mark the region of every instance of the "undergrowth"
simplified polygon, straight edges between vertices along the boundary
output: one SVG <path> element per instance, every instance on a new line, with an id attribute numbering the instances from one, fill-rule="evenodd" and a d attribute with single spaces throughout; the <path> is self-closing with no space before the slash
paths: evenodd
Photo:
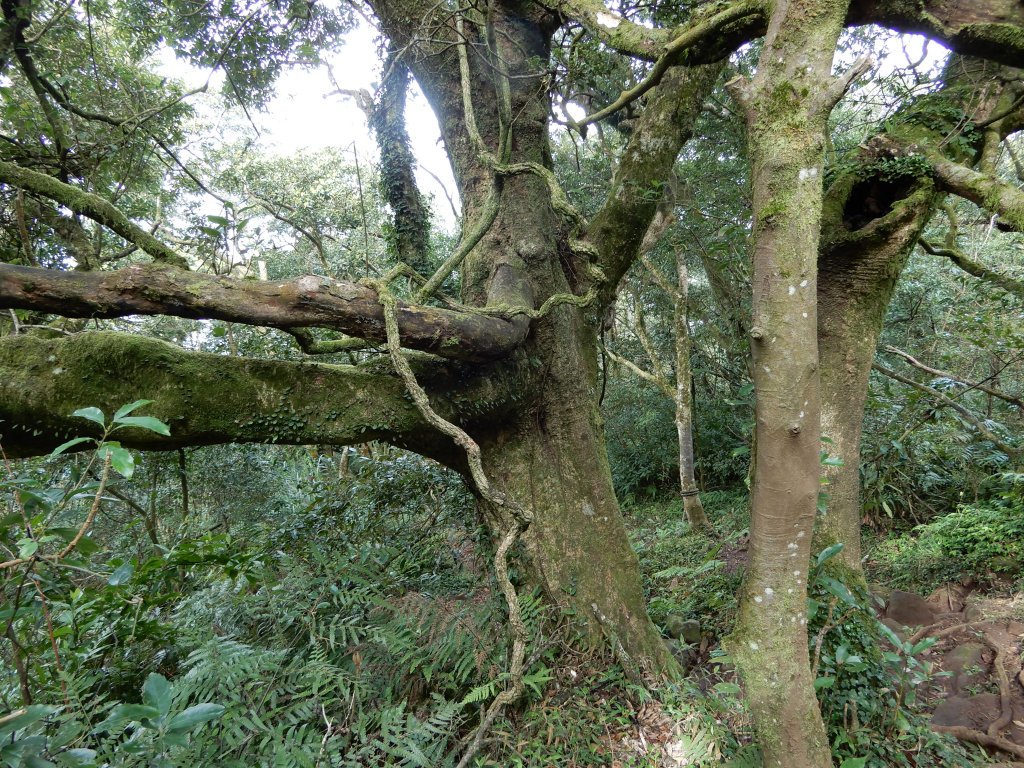
<path id="1" fill-rule="evenodd" d="M 879 542 L 870 550 L 867 567 L 870 578 L 893 587 L 920 592 L 929 592 L 943 584 L 968 577 L 987 584 L 1016 579 L 1024 570 L 1024 497 L 1013 491 L 1002 498 L 959 506 L 955 511 L 918 526 L 911 531 Z"/>

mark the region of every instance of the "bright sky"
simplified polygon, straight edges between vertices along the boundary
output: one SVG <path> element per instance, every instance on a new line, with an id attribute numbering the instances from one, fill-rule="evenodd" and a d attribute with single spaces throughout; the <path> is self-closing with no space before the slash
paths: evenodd
<path id="1" fill-rule="evenodd" d="M 287 72 L 279 79 L 275 97 L 264 112 L 250 112 L 260 132 L 259 146 L 270 152 L 282 155 L 291 155 L 304 150 L 314 151 L 328 147 L 353 148 L 362 160 L 376 162 L 378 153 L 375 140 L 368 127 L 365 116 L 353 98 L 335 93 L 326 66 L 311 71 L 296 69 Z M 417 180 L 423 193 L 435 197 L 433 209 L 443 224 L 451 228 L 454 224 L 454 216 L 445 193 L 445 188 L 458 208 L 457 192 L 433 112 L 414 83 L 407 100 L 406 121 L 414 152 L 419 162 Z M 359 27 L 346 37 L 344 47 L 328 59 L 338 87 L 345 90 L 366 89 L 372 94 L 380 79 L 381 66 L 373 40 L 373 32 Z M 156 64 L 162 74 L 183 80 L 188 88 L 202 86 L 208 74 L 177 60 L 169 49 L 163 49 Z M 199 109 L 215 109 L 213 99 L 193 104 Z M 223 77 L 215 75 L 211 83 L 211 92 L 219 89 Z"/>

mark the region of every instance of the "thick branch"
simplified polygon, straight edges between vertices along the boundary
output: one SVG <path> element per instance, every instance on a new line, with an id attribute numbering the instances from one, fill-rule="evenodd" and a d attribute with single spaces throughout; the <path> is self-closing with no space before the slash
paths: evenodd
<path id="1" fill-rule="evenodd" d="M 924 0 L 920 2 L 893 2 L 889 0 L 855 0 L 850 6 L 846 21 L 848 27 L 874 23 L 901 32 L 923 34 L 960 53 L 986 58 L 1014 66 L 1024 66 L 1024 38 L 1018 33 L 1024 25 L 1024 6 L 1017 0 Z M 716 11 L 723 14 L 722 5 L 708 3 L 707 10 L 682 27 L 670 29 L 649 27 L 629 21 L 611 12 L 601 0 L 545 0 L 544 4 L 581 25 L 608 47 L 634 57 L 654 61 L 681 35 L 702 24 Z M 771 3 L 736 2 L 727 7 L 728 11 L 750 5 L 751 13 L 719 26 L 716 35 L 691 54 L 691 61 L 712 61 L 741 45 L 765 34 Z"/>
<path id="2" fill-rule="evenodd" d="M 962 270 L 984 281 L 992 284 L 1024 300 L 1024 282 L 1020 281 L 991 269 L 983 264 L 972 259 L 959 248 L 945 248 L 937 246 L 922 239 L 918 242 L 926 252 L 930 254 L 947 258 Z"/>
<path id="3" fill-rule="evenodd" d="M 1012 185 L 987 174 L 979 172 L 960 164 L 944 160 L 934 160 L 933 167 L 936 178 L 945 189 L 973 202 L 978 206 L 998 214 L 1016 231 L 1024 233 L 1024 192 Z"/>
<path id="4" fill-rule="evenodd" d="M 588 228 L 587 239 L 599 250 L 599 263 L 608 280 L 602 287 L 601 302 L 604 307 L 612 300 L 618 283 L 637 256 L 663 194 L 664 181 L 670 178 L 679 150 L 692 133 L 694 124 L 722 69 L 721 64 L 671 69 L 653 93 L 624 151 L 605 203 Z"/>
<path id="5" fill-rule="evenodd" d="M 847 25 L 875 23 L 903 33 L 918 33 L 939 41 L 958 53 L 984 58 L 1019 67 L 1024 66 L 1024 37 L 1019 33 L 1024 25 L 1024 5 L 1017 0 L 919 0 L 915 2 L 894 2 L 890 0 L 853 0 L 847 18 Z"/>
<path id="6" fill-rule="evenodd" d="M 128 447 L 159 450 L 233 442 L 346 445 L 379 438 L 461 468 L 463 451 L 427 424 L 407 395 L 403 382 L 388 369 L 377 370 L 310 363 L 256 360 L 186 351 L 162 341 L 122 333 L 92 332 L 55 340 L 23 335 L 0 338 L 0 443 L 9 457 L 44 454 L 71 437 L 93 433 L 90 422 L 69 415 L 77 408 L 96 405 L 109 414 L 125 403 L 143 397 L 154 399 L 150 412 L 170 425 L 170 438 L 148 431 L 122 430 L 116 436 Z M 438 413 L 465 426 L 501 417 L 514 401 L 521 371 L 511 364 L 461 366 L 447 363 L 417 366 L 417 374 Z"/>
<path id="7" fill-rule="evenodd" d="M 305 276 L 289 281 L 260 282 L 188 272 L 160 265 L 135 265 L 112 272 L 61 272 L 0 263 L 0 308 L 31 309 L 72 317 L 114 318 L 130 315 L 166 315 L 196 319 L 212 319 L 278 328 L 323 327 L 377 342 L 385 339 L 383 315 L 376 292 L 367 286 L 316 276 Z M 529 321 L 521 315 L 510 319 L 442 309 L 401 304 L 398 309 L 403 345 L 454 359 L 498 359 L 519 345 L 526 336 Z M 507 302 L 512 290 L 499 297 Z"/>
<path id="8" fill-rule="evenodd" d="M 739 2 L 726 8 L 719 13 L 691 25 L 664 46 L 662 53 L 646 76 L 635 86 L 622 92 L 614 102 L 597 112 L 587 116 L 577 124 L 580 126 L 595 123 L 608 117 L 640 98 L 658 84 L 671 66 L 680 63 L 686 53 L 709 37 L 716 34 L 721 27 L 749 16 L 761 15 L 760 2 Z M 611 16 L 605 12 L 605 19 L 597 22 L 606 27 Z"/>
<path id="9" fill-rule="evenodd" d="M 98 196 L 84 191 L 44 174 L 22 168 L 12 163 L 0 160 L 0 182 L 50 199 L 107 227 L 160 262 L 180 267 L 187 268 L 187 262 L 184 257 L 129 220 L 127 216 L 110 203 Z"/>

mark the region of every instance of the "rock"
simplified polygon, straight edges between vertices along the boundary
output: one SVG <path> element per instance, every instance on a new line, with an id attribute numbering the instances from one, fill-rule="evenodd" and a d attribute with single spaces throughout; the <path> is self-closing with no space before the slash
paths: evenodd
<path id="1" fill-rule="evenodd" d="M 976 604 L 971 604 L 964 609 L 964 622 L 968 623 L 983 620 L 985 616 L 984 612 L 980 605 Z"/>
<path id="2" fill-rule="evenodd" d="M 935 613 L 958 612 L 964 610 L 967 593 L 967 589 L 957 584 L 950 583 L 939 588 L 925 599 L 929 606 Z"/>
<path id="3" fill-rule="evenodd" d="M 931 724 L 943 726 L 961 726 L 984 732 L 991 723 L 998 719 L 1001 713 L 1000 701 L 998 694 L 987 693 L 967 698 L 956 696 L 948 698 L 937 707 L 932 716 Z"/>
<path id="4" fill-rule="evenodd" d="M 971 687 L 983 685 L 987 678 L 986 670 L 988 665 L 983 661 L 983 655 L 986 647 L 979 643 L 968 642 L 954 648 L 943 657 L 942 664 L 944 669 L 952 673 L 951 682 L 952 690 L 958 694 L 966 694 Z"/>
<path id="5" fill-rule="evenodd" d="M 696 644 L 700 642 L 701 638 L 701 632 L 700 623 L 696 620 L 691 619 L 683 622 L 681 638 L 684 642 L 691 644 Z"/>
<path id="6" fill-rule="evenodd" d="M 666 619 L 665 628 L 670 637 L 674 639 L 681 640 L 685 643 L 690 644 L 700 643 L 701 637 L 700 623 L 696 620 L 690 619 L 685 619 L 678 615 L 671 615 Z"/>
<path id="7" fill-rule="evenodd" d="M 886 617 L 908 627 L 925 626 L 932 624 L 934 620 L 934 614 L 926 601 L 918 595 L 898 590 L 892 590 L 886 610 Z"/>

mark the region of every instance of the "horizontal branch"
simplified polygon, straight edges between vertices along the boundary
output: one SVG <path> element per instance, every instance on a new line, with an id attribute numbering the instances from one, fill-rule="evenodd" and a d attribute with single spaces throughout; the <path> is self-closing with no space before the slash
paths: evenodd
<path id="1" fill-rule="evenodd" d="M 929 374 L 962 384 L 969 389 L 975 389 L 1007 402 L 1019 408 L 1024 409 L 1024 401 L 1019 397 L 1008 394 L 989 386 L 982 382 L 976 383 L 970 383 L 950 373 L 933 368 L 919 361 L 909 354 L 893 346 L 886 346 L 885 351 L 898 356 L 912 366 Z"/>
<path id="2" fill-rule="evenodd" d="M 404 383 L 388 366 L 370 369 L 314 363 L 259 360 L 187 351 L 165 342 L 137 335 L 107 332 L 89 332 L 55 340 L 25 335 L 0 337 L 0 446 L 8 457 L 41 455 L 76 435 L 97 435 L 94 423 L 69 415 L 78 408 L 96 405 L 109 415 L 124 404 L 143 397 L 154 401 L 146 411 L 170 425 L 170 438 L 142 430 L 120 430 L 115 437 L 130 448 L 161 450 L 232 442 L 343 445 L 381 439 L 460 468 L 464 453 L 426 422 L 408 396 Z M 439 414 L 468 428 L 502 417 L 515 404 L 524 373 L 516 364 L 503 362 L 485 366 L 436 361 L 416 365 L 416 373 Z"/>
<path id="3" fill-rule="evenodd" d="M 1018 232 L 1024 232 L 1024 192 L 1013 185 L 989 175 L 972 169 L 960 164 L 944 160 L 935 160 L 932 165 L 937 180 L 943 188 L 974 203 L 979 206 L 1002 217 L 1006 223 Z"/>
<path id="4" fill-rule="evenodd" d="M 1024 68 L 1024 39 L 1019 33 L 1024 24 L 1024 5 L 1017 0 L 920 0 L 916 2 L 893 2 L 889 0 L 852 0 L 846 21 L 847 27 L 874 23 L 899 32 L 921 34 L 941 42 L 953 51 Z M 726 56 L 738 46 L 764 35 L 772 3 L 740 0 L 729 5 L 709 4 L 687 24 L 674 28 L 652 28 L 628 20 L 610 11 L 602 0 L 543 0 L 544 5 L 579 24 L 610 49 L 641 59 L 655 62 L 675 39 L 701 25 L 713 14 L 720 17 L 724 11 L 750 8 L 750 13 L 740 13 L 730 22 L 719 25 L 717 39 L 706 40 L 691 56 L 691 62 L 710 62 Z"/>
<path id="5" fill-rule="evenodd" d="M 937 389 L 921 383 L 900 374 L 876 362 L 871 366 L 875 371 L 929 395 L 942 406 L 951 408 L 959 414 L 979 432 L 983 438 L 993 443 L 996 448 L 1012 458 L 1016 458 L 1024 453 L 1024 449 L 1015 447 L 1002 440 L 989 429 L 980 418 L 976 416 L 967 409 Z"/>
<path id="6" fill-rule="evenodd" d="M 69 317 L 114 318 L 130 315 L 166 315 L 195 319 L 211 319 L 284 329 L 307 327 L 327 328 L 372 341 L 385 340 L 383 313 L 376 291 L 364 285 L 308 275 L 291 280 L 265 282 L 207 275 L 154 264 L 132 266 L 111 272 L 66 272 L 0 264 L 0 309 L 30 309 Z M 524 340 L 530 321 L 521 315 L 510 319 L 446 309 L 400 304 L 398 314 L 403 345 L 452 359 L 485 360 L 503 357 Z M 491 289 L 501 301 L 515 305 L 515 277 L 509 275 L 505 284 Z"/>

